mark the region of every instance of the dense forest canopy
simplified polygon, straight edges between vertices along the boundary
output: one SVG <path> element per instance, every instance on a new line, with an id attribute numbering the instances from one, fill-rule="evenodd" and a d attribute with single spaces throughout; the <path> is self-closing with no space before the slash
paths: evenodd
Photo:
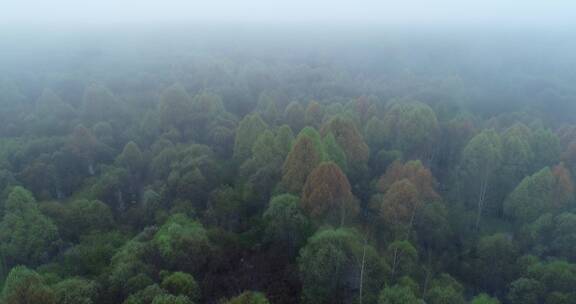
<path id="1" fill-rule="evenodd" d="M 257 29 L 245 27 L 232 31 L 214 28 L 66 31 L 24 31 L 4 33 L 0 62 L 0 304 L 312 303 L 317 304 L 463 303 L 558 304 L 576 303 L 576 200 L 574 191 L 576 168 L 576 41 L 568 32 L 364 30 L 360 28 L 292 29 Z"/>

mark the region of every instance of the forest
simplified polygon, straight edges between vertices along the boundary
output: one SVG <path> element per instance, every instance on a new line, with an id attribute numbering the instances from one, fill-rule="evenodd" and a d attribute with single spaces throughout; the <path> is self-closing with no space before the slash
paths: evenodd
<path id="1" fill-rule="evenodd" d="M 410 304 L 576 304 L 576 40 L 567 33 L 526 35 L 512 32 L 375 32 L 322 30 L 294 32 L 284 29 L 240 30 L 235 34 L 201 28 L 145 31 L 5 33 L 0 59 L 0 303 L 5 304 Z"/>

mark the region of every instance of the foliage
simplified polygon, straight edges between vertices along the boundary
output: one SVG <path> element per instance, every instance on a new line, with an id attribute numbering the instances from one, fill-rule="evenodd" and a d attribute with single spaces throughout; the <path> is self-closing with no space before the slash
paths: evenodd
<path id="1" fill-rule="evenodd" d="M 265 240 L 278 245 L 287 250 L 289 255 L 293 255 L 304 243 L 311 227 L 309 221 L 300 208 L 299 197 L 289 194 L 281 194 L 272 198 L 267 209 L 263 214 L 263 218 L 266 223 L 265 234 Z"/>
<path id="2" fill-rule="evenodd" d="M 198 284 L 192 275 L 187 273 L 179 272 L 174 272 L 164 277 L 161 284 L 161 287 L 170 293 L 174 295 L 180 295 L 185 296 L 189 299 L 193 301 L 197 301 L 200 296 L 200 292 Z"/>
<path id="3" fill-rule="evenodd" d="M 319 218 L 328 219 L 329 221 L 343 225 L 346 218 L 352 218 L 357 214 L 359 209 L 357 200 L 353 195 L 351 191 L 351 187 L 346 176 L 336 164 L 332 162 L 324 162 L 314 169 L 307 178 L 302 192 L 301 203 L 304 210 L 314 218 Z"/>
<path id="4" fill-rule="evenodd" d="M 31 193 L 21 187 L 15 187 L 11 192 L 6 201 L 5 206 L 6 211 L 0 223 L 0 251 L 7 265 L 12 266 L 19 264 L 28 264 L 35 265 L 48 258 L 46 256 L 54 242 L 58 239 L 58 233 L 57 228 L 49 218 L 41 214 L 36 202 Z"/>
<path id="5" fill-rule="evenodd" d="M 259 292 L 255 292 L 247 291 L 223 303 L 226 304 L 269 304 L 270 302 L 266 299 L 265 295 Z"/>
<path id="6" fill-rule="evenodd" d="M 398 149 L 410 157 L 417 156 L 425 158 L 431 153 L 432 145 L 438 134 L 438 124 L 435 112 L 427 105 L 417 101 L 413 102 L 396 102 L 391 105 L 383 119 L 383 130 L 386 135 L 386 140 L 391 148 Z"/>
<path id="7" fill-rule="evenodd" d="M 371 246 L 363 243 L 355 231 L 341 228 L 339 229 L 328 229 L 319 231 L 309 239 L 307 244 L 300 252 L 298 264 L 303 287 L 303 302 L 308 303 L 339 303 L 356 299 L 359 295 L 359 289 L 362 288 L 363 296 L 367 302 L 376 301 L 377 295 L 388 271 L 387 265 Z M 364 272 L 360 271 L 364 266 Z M 362 281 L 363 287 L 359 286 Z M 359 280 L 361 274 L 363 279 Z"/>
<path id="8" fill-rule="evenodd" d="M 3 37 L 0 88 L 0 303 L 121 303 L 132 304 L 191 303 L 321 303 L 341 304 L 394 303 L 545 303 L 576 303 L 576 201 L 573 176 L 576 172 L 576 91 L 572 88 L 575 65 L 570 39 L 558 36 L 540 44 L 516 35 L 513 40 L 473 35 L 474 53 L 464 48 L 472 38 L 451 35 L 438 44 L 440 35 L 388 35 L 382 40 L 368 32 L 352 36 L 355 30 L 340 32 L 335 40 L 304 29 L 298 34 L 316 41 L 292 38 L 293 31 L 257 36 L 242 28 L 242 35 L 221 36 L 217 30 L 190 29 L 189 36 L 152 30 L 143 38 L 122 31 L 107 35 L 87 35 L 78 46 L 72 34 L 59 41 L 45 35 L 30 48 L 14 34 Z"/>
<path id="9" fill-rule="evenodd" d="M 157 249 L 160 255 L 168 265 L 182 269 L 194 272 L 202 268 L 208 260 L 208 254 L 211 249 L 211 245 L 205 230 L 200 223 L 194 221 L 181 214 L 175 214 L 167 220 L 165 224 L 161 226 L 152 239 L 152 243 Z"/>
<path id="10" fill-rule="evenodd" d="M 553 172 L 547 167 L 526 178 L 525 177 L 509 196 L 504 204 L 504 210 L 507 215 L 521 222 L 530 222 L 536 219 L 540 215 L 546 212 L 550 212 L 564 209 L 567 203 L 573 200 L 573 188 L 570 176 L 566 169 L 559 167 L 555 168 Z"/>
<path id="11" fill-rule="evenodd" d="M 305 136 L 297 140 L 293 146 L 284 163 L 282 171 L 282 185 L 288 192 L 295 193 L 300 193 L 306 181 L 308 176 L 321 161 L 322 159 L 322 151 L 318 151 L 312 140 Z"/>
<path id="12" fill-rule="evenodd" d="M 56 298 L 56 303 L 69 304 L 91 304 L 95 303 L 98 296 L 98 287 L 96 283 L 84 279 L 78 278 L 71 278 L 62 281 L 54 285 L 53 287 Z"/>
<path id="13" fill-rule="evenodd" d="M 50 287 L 46 285 L 42 277 L 38 273 L 23 266 L 17 266 L 11 270 L 5 282 L 0 298 L 2 303 L 9 304 L 20 304 L 37 303 L 54 304 L 58 303 L 56 296 Z"/>
<path id="14" fill-rule="evenodd" d="M 409 287 L 403 286 L 395 285 L 391 287 L 385 287 L 382 291 L 379 296 L 378 304 L 407 304 L 411 303 L 416 304 L 421 302 Z"/>
<path id="15" fill-rule="evenodd" d="M 252 149 L 259 135 L 266 130 L 267 126 L 265 122 L 262 120 L 258 114 L 252 114 L 254 115 L 249 115 L 242 119 L 239 124 L 236 133 L 234 148 L 234 158 L 238 160 L 243 161 L 251 155 Z"/>

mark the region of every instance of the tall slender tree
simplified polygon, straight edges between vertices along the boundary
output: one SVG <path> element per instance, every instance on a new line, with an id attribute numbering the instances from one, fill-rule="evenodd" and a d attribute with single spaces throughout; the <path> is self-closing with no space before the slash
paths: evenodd
<path id="1" fill-rule="evenodd" d="M 467 200 L 471 203 L 471 201 L 475 201 L 476 209 L 476 215 L 475 228 L 479 230 L 482 217 L 489 199 L 489 192 L 493 186 L 495 175 L 501 162 L 501 142 L 500 137 L 493 129 L 483 131 L 471 139 L 464 149 L 460 167 L 460 171 L 465 188 L 462 190 L 466 193 L 476 193 L 476 196 L 469 197 Z"/>

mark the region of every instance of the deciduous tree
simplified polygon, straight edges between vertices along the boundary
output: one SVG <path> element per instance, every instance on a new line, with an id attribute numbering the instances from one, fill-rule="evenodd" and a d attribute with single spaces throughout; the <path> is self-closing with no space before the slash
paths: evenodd
<path id="1" fill-rule="evenodd" d="M 35 265 L 47 259 L 51 246 L 58 238 L 58 232 L 56 227 L 49 218 L 41 214 L 34 198 L 30 192 L 21 187 L 15 187 L 11 192 L 5 204 L 5 213 L 0 223 L 0 251 L 9 266 L 20 264 L 27 265 Z"/>
<path id="2" fill-rule="evenodd" d="M 259 135 L 266 131 L 267 127 L 266 123 L 262 120 L 258 114 L 252 114 L 243 118 L 240 122 L 237 129 L 236 134 L 234 149 L 234 158 L 239 161 L 243 161 L 250 157 L 251 155 L 252 148 L 257 139 Z"/>
<path id="3" fill-rule="evenodd" d="M 3 304 L 31 304 L 35 303 L 50 304 L 54 304 L 67 303 L 65 302 L 58 302 L 53 290 L 45 283 L 43 279 L 38 273 L 23 266 L 17 266 L 11 270 L 4 284 L 0 299 Z"/>
<path id="4" fill-rule="evenodd" d="M 321 151 L 318 151 L 312 140 L 307 137 L 301 137 L 296 141 L 286 159 L 283 166 L 282 173 L 282 185 L 288 192 L 295 193 L 299 193 L 304 185 L 308 176 L 317 165 L 321 162 L 322 158 Z"/>
<path id="5" fill-rule="evenodd" d="M 505 201 L 504 206 L 504 210 L 505 214 L 523 223 L 527 223 L 535 219 L 542 213 L 560 210 L 566 207 L 567 203 L 573 199 L 573 186 L 569 175 L 566 169 L 559 165 L 554 170 L 554 172 L 547 167 L 530 176 L 523 179 Z"/>
<path id="6" fill-rule="evenodd" d="M 377 296 L 388 273 L 388 267 L 372 246 L 364 243 L 362 239 L 355 231 L 341 228 L 322 230 L 318 232 L 309 239 L 307 245 L 301 250 L 298 260 L 298 266 L 303 286 L 302 299 L 303 303 L 347 303 L 357 300 L 361 292 L 364 303 L 373 303 L 377 301 Z M 362 265 L 364 265 L 364 271 L 362 271 Z"/>
<path id="7" fill-rule="evenodd" d="M 472 205 L 472 200 L 476 206 L 477 213 L 475 225 L 476 229 L 479 229 L 482 217 L 489 197 L 489 192 L 494 183 L 495 175 L 501 163 L 501 143 L 499 135 L 493 130 L 485 130 L 473 137 L 464 149 L 460 167 L 462 179 L 465 187 L 463 191 L 474 194 L 467 199 Z"/>
<path id="8" fill-rule="evenodd" d="M 182 132 L 190 126 L 190 122 L 192 115 L 192 99 L 181 84 L 175 84 L 165 89 L 162 93 L 160 105 L 159 109 L 161 126 L 165 130 L 172 128 L 176 128 Z"/>
<path id="9" fill-rule="evenodd" d="M 288 255 L 293 255 L 297 249 L 301 247 L 305 241 L 310 229 L 310 224 L 308 219 L 303 213 L 299 205 L 299 197 L 289 194 L 283 194 L 273 197 L 270 202 L 268 209 L 264 212 L 263 217 L 266 223 L 265 234 L 266 241 L 276 245 L 287 250 Z"/>
<path id="10" fill-rule="evenodd" d="M 433 110 L 427 105 L 423 103 L 415 101 L 409 102 L 404 101 L 393 103 L 387 110 L 383 120 L 384 124 L 384 131 L 388 141 L 392 148 L 400 150 L 409 158 L 413 158 L 430 159 L 433 152 L 433 144 L 438 134 L 438 124 L 436 116 Z"/>
<path id="11" fill-rule="evenodd" d="M 369 148 L 355 126 L 353 122 L 347 119 L 338 116 L 328 121 L 321 129 L 321 133 L 324 137 L 331 133 L 335 138 L 336 141 L 346 155 L 346 158 L 350 167 L 353 172 L 357 172 L 362 169 L 362 166 L 365 166 L 368 160 L 369 154 Z"/>
<path id="12" fill-rule="evenodd" d="M 312 171 L 306 180 L 302 193 L 302 208 L 313 217 L 327 219 L 330 221 L 343 225 L 346 218 L 351 218 L 355 216 L 359 210 L 358 201 L 351 192 L 351 187 L 346 176 L 338 166 L 332 162 L 326 162 L 321 164 Z"/>

